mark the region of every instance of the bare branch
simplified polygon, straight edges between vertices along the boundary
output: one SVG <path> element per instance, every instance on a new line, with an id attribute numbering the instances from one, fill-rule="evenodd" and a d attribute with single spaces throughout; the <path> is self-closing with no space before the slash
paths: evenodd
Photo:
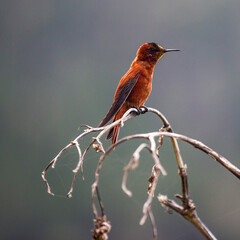
<path id="1" fill-rule="evenodd" d="M 145 223 L 149 210 L 150 212 L 152 200 L 153 199 L 160 172 L 164 175 L 166 175 L 167 174 L 165 170 L 162 166 L 160 162 L 159 156 L 156 153 L 156 144 L 154 138 L 155 137 L 150 136 L 149 139 L 151 146 L 150 144 L 151 153 L 153 157 L 155 164 L 152 169 L 152 176 L 150 186 L 148 190 L 149 195 L 147 200 L 144 204 L 143 209 L 143 216 L 141 220 L 140 221 L 140 225 L 142 225 Z"/>
<path id="2" fill-rule="evenodd" d="M 70 199 L 74 188 L 74 184 L 78 173 L 81 170 L 83 180 L 84 180 L 83 171 L 83 165 L 85 157 L 91 147 L 97 152 L 102 152 L 95 173 L 95 180 L 92 186 L 92 192 L 91 194 L 94 217 L 94 224 L 93 239 L 107 239 L 108 233 L 111 229 L 111 225 L 104 212 L 103 203 L 100 197 L 99 186 L 99 179 L 100 173 L 104 160 L 115 147 L 127 141 L 135 139 L 145 139 L 149 142 L 140 144 L 133 154 L 131 159 L 128 164 L 124 169 L 122 184 L 122 189 L 128 196 L 132 196 L 132 192 L 127 187 L 127 180 L 129 171 L 134 171 L 138 166 L 140 159 L 140 154 L 143 149 L 147 149 L 151 155 L 154 161 L 150 178 L 149 179 L 148 196 L 146 201 L 143 206 L 143 215 L 140 221 L 141 226 L 149 216 L 152 226 L 153 232 L 153 239 L 157 239 L 157 230 L 153 214 L 151 208 L 152 201 L 154 197 L 160 173 L 166 175 L 166 171 L 161 164 L 159 156 L 159 150 L 162 146 L 164 137 L 169 137 L 171 141 L 178 167 L 178 173 L 180 178 L 181 184 L 182 195 L 176 194 L 175 196 L 181 201 L 181 205 L 170 199 L 165 196 L 159 194 L 158 199 L 164 207 L 176 212 L 190 222 L 208 239 L 216 239 L 215 237 L 199 218 L 197 214 L 195 205 L 189 197 L 187 170 L 187 166 L 183 163 L 177 139 L 184 141 L 206 153 L 240 179 L 240 169 L 234 165 L 225 158 L 201 142 L 183 135 L 174 133 L 168 121 L 164 115 L 156 109 L 143 107 L 143 109 L 153 113 L 159 117 L 163 124 L 162 128 L 157 132 L 151 132 L 143 134 L 137 134 L 128 136 L 118 140 L 115 144 L 112 145 L 105 151 L 101 138 L 106 133 L 113 127 L 118 125 L 123 126 L 125 122 L 136 116 L 138 111 L 134 108 L 129 109 L 122 118 L 108 125 L 99 128 L 95 128 L 88 125 L 81 125 L 78 129 L 87 128 L 81 133 L 58 153 L 56 157 L 48 164 L 42 173 L 42 178 L 47 188 L 49 194 L 54 195 L 51 190 L 50 186 L 45 176 L 50 166 L 54 168 L 57 162 L 64 152 L 73 146 L 77 147 L 78 157 L 78 161 L 76 166 L 73 171 L 74 174 L 70 189 L 67 195 Z M 86 148 L 82 149 L 79 142 L 86 136 L 95 132 L 100 132 L 92 140 Z M 95 202 L 96 198 L 100 207 L 101 215 L 99 216 L 97 207 Z M 156 146 L 155 138 L 158 138 L 159 145 Z"/>
<path id="3" fill-rule="evenodd" d="M 192 223 L 206 238 L 207 239 L 212 240 L 216 240 L 216 238 L 211 232 L 204 224 L 199 218 L 195 209 L 195 205 L 192 204 L 192 207 L 187 209 L 179 205 L 174 201 L 167 198 L 169 197 L 162 195 L 159 194 L 158 199 L 162 205 L 163 205 L 170 208 L 181 215 L 182 216 L 188 221 Z"/>
<path id="4" fill-rule="evenodd" d="M 157 240 L 158 232 L 157 234 L 157 229 L 154 216 L 151 210 L 149 210 L 149 217 L 151 222 L 153 235 L 153 240 Z"/>
<path id="5" fill-rule="evenodd" d="M 54 158 L 46 167 L 42 173 L 41 176 L 43 180 L 46 185 L 47 189 L 47 191 L 49 194 L 54 196 L 54 193 L 51 192 L 51 189 L 49 184 L 46 178 L 45 177 L 46 172 L 51 165 L 53 164 L 54 160 Z"/>
<path id="6" fill-rule="evenodd" d="M 84 181 L 83 168 L 83 163 L 85 156 L 90 148 L 93 146 L 94 149 L 98 152 L 105 152 L 105 151 L 101 142 L 100 139 L 103 135 L 113 127 L 119 125 L 123 126 L 124 122 L 127 121 L 136 116 L 137 111 L 135 108 L 131 108 L 125 113 L 121 119 L 103 127 L 98 128 L 94 128 L 88 125 L 82 125 L 77 129 L 82 129 L 80 128 L 85 127 L 88 129 L 85 129 L 83 133 L 80 134 L 72 141 L 62 149 L 60 151 L 57 155 L 45 168 L 41 175 L 42 178 L 47 188 L 47 192 L 52 195 L 54 195 L 51 190 L 50 186 L 45 176 L 47 171 L 51 165 L 53 169 L 54 168 L 59 158 L 62 156 L 63 152 L 67 150 L 73 146 L 77 146 L 76 147 L 78 151 L 79 159 L 77 164 L 74 170 L 73 169 L 74 174 L 71 186 L 69 191 L 67 195 L 68 198 L 71 198 L 76 178 L 79 171 L 81 168 L 82 177 Z M 82 154 L 81 148 L 79 142 L 79 141 L 87 135 L 96 132 L 100 132 L 92 141 L 87 147 Z M 97 142 L 96 146 L 94 143 Z"/>
<path id="7" fill-rule="evenodd" d="M 139 224 L 142 225 L 145 223 L 148 214 L 151 209 L 151 205 L 154 195 L 160 172 L 160 170 L 157 165 L 154 165 L 152 171 L 152 176 L 154 176 L 152 180 L 151 187 L 148 196 L 147 201 L 144 203 L 143 208 L 143 217 L 141 219 Z"/>
<path id="8" fill-rule="evenodd" d="M 122 190 L 130 197 L 132 196 L 132 192 L 126 187 L 126 185 L 128 174 L 129 171 L 133 171 L 138 167 L 140 156 L 140 152 L 145 148 L 149 150 L 150 152 L 150 150 L 149 146 L 145 143 L 141 143 L 143 144 L 140 144 L 138 148 L 137 148 L 133 154 L 131 159 L 127 166 L 124 167 L 124 173 L 122 183 Z"/>
<path id="9" fill-rule="evenodd" d="M 188 143 L 192 145 L 202 151 L 206 153 L 232 173 L 238 178 L 240 179 L 240 169 L 230 162 L 224 157 L 222 156 L 206 145 L 199 141 L 180 134 L 173 133 L 167 132 L 150 132 L 152 133 L 138 134 L 137 134 L 125 137 L 119 140 L 115 145 L 117 145 L 121 144 L 121 143 L 129 140 L 142 138 L 145 139 L 149 138 L 150 136 L 155 137 L 164 136 L 179 139 Z M 184 165 L 183 163 L 183 167 L 184 169 Z"/>

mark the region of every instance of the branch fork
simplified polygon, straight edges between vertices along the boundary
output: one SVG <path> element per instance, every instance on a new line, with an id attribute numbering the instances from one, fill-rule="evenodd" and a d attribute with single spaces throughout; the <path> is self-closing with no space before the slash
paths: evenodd
<path id="1" fill-rule="evenodd" d="M 153 213 L 151 209 L 151 206 L 155 193 L 160 173 L 165 176 L 167 173 L 160 160 L 159 151 L 163 144 L 164 137 L 169 137 L 171 141 L 177 164 L 179 177 L 181 184 L 181 195 L 176 193 L 175 197 L 181 201 L 181 205 L 162 194 L 158 194 L 157 198 L 161 204 L 170 212 L 174 211 L 182 216 L 188 221 L 192 223 L 202 234 L 207 239 L 217 239 L 200 219 L 197 214 L 195 205 L 189 196 L 187 169 L 187 165 L 183 162 L 177 139 L 184 141 L 206 153 L 219 163 L 239 179 L 240 179 L 240 169 L 234 165 L 225 158 L 201 142 L 183 135 L 174 133 L 172 128 L 165 116 L 156 109 L 143 107 L 140 113 L 150 112 L 158 116 L 163 124 L 159 131 L 132 135 L 120 139 L 106 150 L 105 150 L 100 138 L 113 127 L 119 125 L 123 127 L 124 123 L 139 114 L 139 109 L 131 108 L 125 113 L 122 118 L 108 125 L 99 128 L 95 128 L 88 125 L 80 125 L 79 130 L 84 127 L 87 128 L 81 133 L 58 153 L 56 157 L 49 163 L 43 171 L 41 176 L 47 188 L 49 194 L 54 195 L 46 178 L 46 173 L 50 166 L 54 168 L 57 162 L 60 158 L 63 152 L 74 146 L 77 148 L 79 158 L 76 166 L 73 170 L 74 175 L 70 189 L 67 195 L 70 199 L 74 189 L 74 185 L 77 175 L 80 170 L 84 181 L 83 170 L 83 162 L 88 151 L 91 147 L 97 152 L 103 153 L 101 154 L 95 173 L 95 180 L 92 186 L 92 205 L 94 216 L 94 224 L 95 230 L 92 231 L 93 239 L 107 239 L 108 233 L 111 229 L 111 225 L 104 212 L 104 209 L 99 190 L 99 181 L 100 171 L 104 161 L 111 151 L 124 142 L 136 139 L 146 139 L 149 143 L 141 143 L 134 152 L 129 162 L 123 169 L 122 189 L 124 193 L 131 197 L 132 193 L 127 187 L 127 180 L 129 172 L 137 169 L 140 159 L 141 152 L 146 148 L 152 157 L 154 163 L 152 169 L 151 175 L 149 179 L 148 196 L 142 208 L 143 215 L 140 221 L 140 225 L 143 225 L 148 217 L 151 221 L 153 234 L 153 239 L 157 240 L 157 229 Z M 86 135 L 97 132 L 97 136 L 92 138 L 91 142 L 83 151 L 80 142 Z M 96 196 L 100 209 L 100 215 L 98 209 L 95 200 Z M 154 138 L 157 138 L 158 147 Z"/>

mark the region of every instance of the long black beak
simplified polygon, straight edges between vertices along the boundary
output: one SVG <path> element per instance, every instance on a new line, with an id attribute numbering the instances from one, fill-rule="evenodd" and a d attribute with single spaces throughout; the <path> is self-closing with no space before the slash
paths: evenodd
<path id="1" fill-rule="evenodd" d="M 181 51 L 177 49 L 165 49 L 164 53 L 165 52 L 169 52 L 176 51 Z"/>

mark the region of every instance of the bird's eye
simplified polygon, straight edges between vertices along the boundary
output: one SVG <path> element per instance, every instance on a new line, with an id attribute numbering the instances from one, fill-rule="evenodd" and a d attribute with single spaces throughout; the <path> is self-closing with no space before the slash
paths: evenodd
<path id="1" fill-rule="evenodd" d="M 153 53 L 160 51 L 159 50 L 155 48 L 150 48 L 150 51 Z"/>

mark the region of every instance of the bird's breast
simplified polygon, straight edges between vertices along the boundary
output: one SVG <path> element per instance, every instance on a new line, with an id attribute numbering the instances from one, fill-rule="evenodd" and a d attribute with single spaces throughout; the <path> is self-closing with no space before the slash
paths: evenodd
<path id="1" fill-rule="evenodd" d="M 134 106 L 139 107 L 143 105 L 145 103 L 149 96 L 151 92 L 152 88 L 152 74 L 150 74 L 140 73 L 139 79 L 138 80 L 131 92 L 126 101 L 127 101 L 130 106 Z"/>

